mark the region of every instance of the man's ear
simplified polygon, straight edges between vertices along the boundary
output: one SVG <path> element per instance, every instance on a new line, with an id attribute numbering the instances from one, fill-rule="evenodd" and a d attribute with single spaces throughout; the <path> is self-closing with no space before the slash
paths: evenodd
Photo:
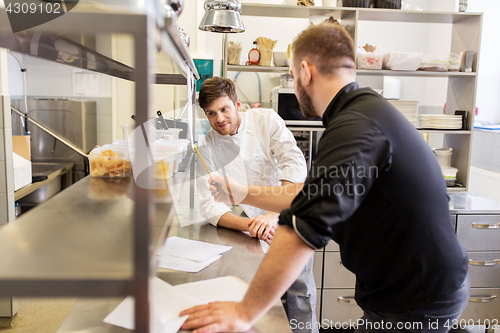
<path id="1" fill-rule="evenodd" d="M 301 78 L 301 82 L 303 86 L 307 86 L 310 84 L 311 80 L 311 68 L 308 62 L 304 60 L 302 61 L 301 62 L 301 69 L 300 74 Z"/>
<path id="2" fill-rule="evenodd" d="M 237 98 L 235 106 L 236 106 L 236 109 L 238 112 L 241 105 L 241 99 L 239 98 Z"/>

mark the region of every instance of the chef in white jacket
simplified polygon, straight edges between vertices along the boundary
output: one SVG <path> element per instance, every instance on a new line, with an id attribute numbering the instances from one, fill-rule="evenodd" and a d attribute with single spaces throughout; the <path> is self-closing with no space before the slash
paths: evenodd
<path id="1" fill-rule="evenodd" d="M 284 185 L 290 183 L 303 183 L 307 175 L 306 162 L 291 132 L 273 109 L 250 109 L 245 112 L 239 112 L 241 102 L 236 93 L 234 83 L 228 78 L 214 77 L 202 83 L 199 96 L 199 103 L 212 127 L 205 136 L 204 140 L 199 146 L 201 154 L 210 173 L 228 176 L 248 185 Z M 280 213 L 269 212 L 254 207 L 240 204 L 245 216 L 234 215 L 226 204 L 214 201 L 209 190 L 208 175 L 202 163 L 198 160 L 197 171 L 200 176 L 197 180 L 197 189 L 200 202 L 200 213 L 213 225 L 243 231 L 249 231 L 252 236 L 271 243 Z M 315 321 L 316 290 L 312 273 L 312 259 L 301 275 L 283 297 L 285 309 L 290 321 L 303 322 L 305 327 L 312 326 L 305 324 Z M 313 330 L 303 330 L 295 329 L 294 332 L 318 332 L 315 324 Z"/>

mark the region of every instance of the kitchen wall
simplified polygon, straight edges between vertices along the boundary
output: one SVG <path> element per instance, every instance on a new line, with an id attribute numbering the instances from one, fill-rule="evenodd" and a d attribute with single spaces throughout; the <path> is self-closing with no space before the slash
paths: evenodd
<path id="1" fill-rule="evenodd" d="M 500 11 L 500 1 L 496 0 L 468 0 L 468 12 L 483 12 L 483 22 L 481 44 L 479 64 L 480 66 L 479 71 L 477 91 L 477 99 L 478 115 L 475 119 L 483 122 L 495 124 L 500 122 L 500 95 L 497 93 L 490 93 L 500 91 L 500 63 L 499 59 L 500 53 L 500 45 L 498 42 L 498 31 L 500 31 L 500 21 L 497 16 Z"/>
<path id="2" fill-rule="evenodd" d="M 500 201 L 500 131 L 495 131 L 475 129 L 473 134 L 470 177 L 470 192 L 479 195 L 487 197 L 495 200 Z"/>
<path id="3" fill-rule="evenodd" d="M 28 98 L 64 98 L 82 100 L 89 100 L 96 101 L 97 109 L 98 135 L 98 145 L 112 142 L 112 105 L 111 94 L 107 97 L 81 97 L 73 93 L 73 67 L 68 66 L 21 54 L 19 54 L 23 61 L 27 69 L 26 74 L 26 87 Z M 8 55 L 9 83 L 9 91 L 12 99 L 23 99 L 23 80 L 19 65 L 15 59 L 10 55 Z M 112 79 L 102 74 L 97 74 L 103 80 L 110 80 Z M 94 72 L 83 71 L 88 73 L 95 74 Z"/>

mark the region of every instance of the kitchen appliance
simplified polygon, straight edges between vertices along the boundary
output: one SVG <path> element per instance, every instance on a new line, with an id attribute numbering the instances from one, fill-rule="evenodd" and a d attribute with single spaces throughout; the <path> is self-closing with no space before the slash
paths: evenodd
<path id="1" fill-rule="evenodd" d="M 288 88 L 276 87 L 272 89 L 271 100 L 272 108 L 284 119 L 287 126 L 303 126 L 301 125 L 310 126 L 323 126 L 321 118 L 310 119 L 303 116 L 300 108 L 299 103 L 294 93 L 294 88 Z"/>
<path id="2" fill-rule="evenodd" d="M 97 126 L 96 101 L 81 101 L 65 99 L 41 99 L 28 99 L 28 116 L 42 124 L 82 150 L 88 152 L 97 145 Z M 84 177 L 88 172 L 88 163 L 87 159 L 66 146 L 50 135 L 44 132 L 35 126 L 31 126 L 30 130 L 31 140 L 31 161 L 37 163 L 73 163 L 73 181 L 76 181 Z M 20 117 L 12 116 L 12 128 L 13 134 L 19 134 L 22 127 L 20 121 Z M 12 105 L 21 110 L 25 103 L 21 100 L 12 100 Z"/>

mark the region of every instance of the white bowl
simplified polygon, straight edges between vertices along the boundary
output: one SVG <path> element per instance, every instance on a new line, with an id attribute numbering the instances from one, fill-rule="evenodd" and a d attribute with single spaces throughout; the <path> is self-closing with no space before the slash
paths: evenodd
<path id="1" fill-rule="evenodd" d="M 287 52 L 273 52 L 273 61 L 275 66 L 278 67 L 284 67 L 288 66 L 287 62 L 286 53 Z"/>
<path id="2" fill-rule="evenodd" d="M 337 7 L 337 0 L 323 0 L 322 3 L 323 6 L 326 7 Z"/>

